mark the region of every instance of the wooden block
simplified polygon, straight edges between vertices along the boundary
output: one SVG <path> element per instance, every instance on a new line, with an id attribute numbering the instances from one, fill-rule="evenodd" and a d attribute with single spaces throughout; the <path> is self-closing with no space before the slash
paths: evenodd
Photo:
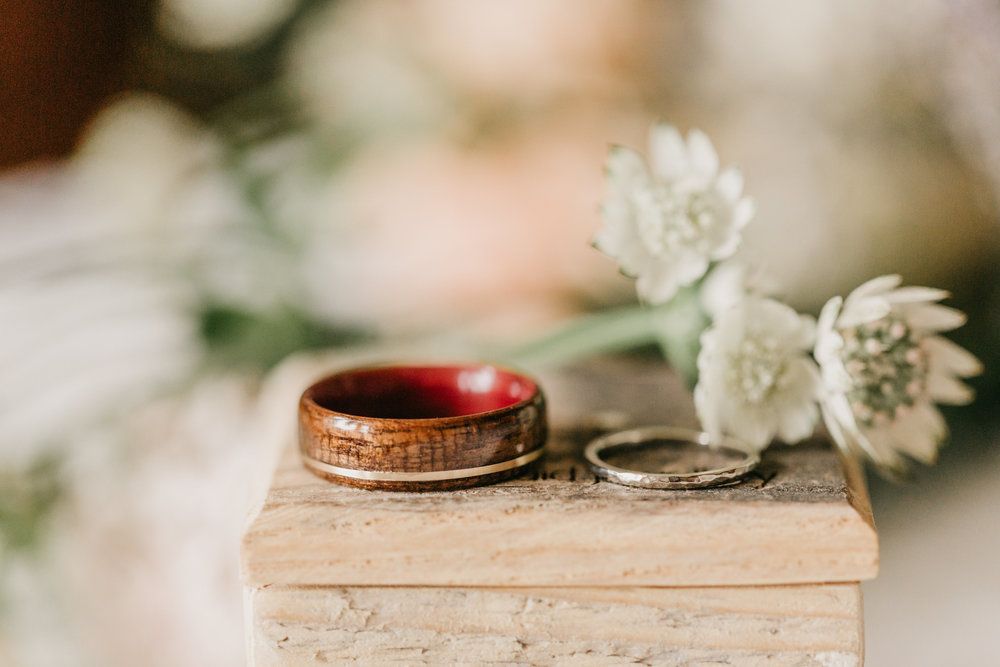
<path id="1" fill-rule="evenodd" d="M 718 664 L 843 667 L 862 664 L 861 596 L 858 584 L 836 584 L 770 587 L 724 588 L 498 588 L 488 589 L 352 587 L 299 588 L 274 586 L 249 590 L 246 603 L 255 628 L 249 638 L 250 665 L 320 665 L 359 662 L 365 664 L 594 664 Z"/>
<path id="2" fill-rule="evenodd" d="M 638 586 L 751 585 L 854 581 L 872 578 L 877 572 L 877 539 L 864 493 L 843 472 L 835 454 L 821 442 L 768 451 L 759 477 L 729 488 L 671 492 L 634 489 L 597 481 L 576 458 L 581 444 L 565 437 L 553 440 L 551 458 L 535 477 L 465 491 L 417 494 L 363 491 L 332 485 L 304 471 L 294 452 L 284 459 L 263 509 L 243 539 L 243 577 L 247 584 L 481 586 Z"/>
<path id="3" fill-rule="evenodd" d="M 759 471 L 742 483 L 722 488 L 686 491 L 641 490 L 598 481 L 579 458 L 584 444 L 602 428 L 654 424 L 693 425 L 694 416 L 690 398 L 662 366 L 600 362 L 541 377 L 549 402 L 553 435 L 545 463 L 532 475 L 490 487 L 438 493 L 375 492 L 335 486 L 304 470 L 290 441 L 264 504 L 244 535 L 242 557 L 251 665 L 364 663 L 703 664 L 852 666 L 862 663 L 861 602 L 858 582 L 876 575 L 879 546 L 863 481 L 856 467 L 844 464 L 827 444 L 819 441 L 768 450 Z"/>
<path id="4" fill-rule="evenodd" d="M 724 488 L 684 491 L 642 490 L 597 481 L 579 457 L 597 422 L 692 424 L 691 399 L 662 366 L 602 362 L 541 378 L 551 406 L 553 430 L 545 463 L 534 476 L 470 490 L 421 494 L 364 491 L 330 484 L 304 470 L 291 441 L 261 510 L 243 538 L 242 572 L 246 584 L 477 586 L 732 586 L 857 581 L 872 578 L 877 572 L 878 544 L 863 480 L 854 466 L 844 464 L 827 444 L 819 441 L 768 449 L 757 473 L 745 482 Z"/>

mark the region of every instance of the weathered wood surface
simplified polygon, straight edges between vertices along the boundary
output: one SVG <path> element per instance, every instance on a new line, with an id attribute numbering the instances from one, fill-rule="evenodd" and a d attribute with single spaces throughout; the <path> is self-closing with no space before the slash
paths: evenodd
<path id="1" fill-rule="evenodd" d="M 425 494 L 362 491 L 330 484 L 303 470 L 291 441 L 263 507 L 243 538 L 243 579 L 248 585 L 425 586 L 734 586 L 855 581 L 872 578 L 877 572 L 877 540 L 864 487 L 856 469 L 844 470 L 834 452 L 820 442 L 769 449 L 757 475 L 738 485 L 710 490 L 658 491 L 627 488 L 595 480 L 578 455 L 598 427 L 650 423 L 692 424 L 690 400 L 660 365 L 604 364 L 541 378 L 549 398 L 554 432 L 546 461 L 537 474 L 485 488 Z"/>
<path id="2" fill-rule="evenodd" d="M 249 641 L 250 665 L 421 664 L 731 665 L 846 667 L 862 664 L 861 594 L 857 583 L 747 588 L 563 588 L 517 589 L 274 587 L 248 590 L 246 602 L 255 626 Z"/>

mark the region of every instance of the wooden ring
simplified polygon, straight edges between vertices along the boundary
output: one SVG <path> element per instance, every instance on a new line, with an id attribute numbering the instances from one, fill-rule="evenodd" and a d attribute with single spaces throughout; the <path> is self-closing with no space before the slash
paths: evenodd
<path id="1" fill-rule="evenodd" d="M 547 433 L 544 397 L 537 382 L 526 376 L 493 365 L 448 365 L 440 366 L 389 366 L 361 368 L 340 372 L 320 380 L 304 392 L 299 403 L 299 443 L 304 464 L 314 473 L 333 482 L 369 489 L 405 491 L 449 490 L 497 482 L 517 475 L 541 457 Z"/>

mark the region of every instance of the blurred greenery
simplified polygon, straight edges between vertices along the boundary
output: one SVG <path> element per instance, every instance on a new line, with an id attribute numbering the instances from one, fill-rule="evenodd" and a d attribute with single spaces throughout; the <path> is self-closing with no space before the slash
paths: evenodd
<path id="1" fill-rule="evenodd" d="M 296 352 L 363 342 L 369 339 L 369 335 L 359 330 L 332 327 L 316 320 L 300 310 L 289 306 L 266 312 L 257 312 L 219 304 L 210 304 L 205 306 L 199 314 L 200 331 L 208 353 L 208 364 L 222 368 L 257 371 L 265 371 L 272 368 L 289 355 Z"/>
<path id="2" fill-rule="evenodd" d="M 62 497 L 58 462 L 52 455 L 37 460 L 26 473 L 0 471 L 0 542 L 5 550 L 28 550 L 39 544 L 47 525 L 46 519 Z"/>

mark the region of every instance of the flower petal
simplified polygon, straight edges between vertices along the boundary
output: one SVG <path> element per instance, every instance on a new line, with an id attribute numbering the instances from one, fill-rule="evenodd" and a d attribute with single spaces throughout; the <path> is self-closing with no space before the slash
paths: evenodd
<path id="1" fill-rule="evenodd" d="M 826 427 L 834 441 L 846 455 L 856 458 L 866 458 L 874 462 L 885 462 L 886 460 L 869 440 L 856 426 L 846 399 L 842 394 L 825 401 L 821 404 L 821 410 Z M 888 462 L 898 466 L 901 461 L 897 458 Z M 847 415 L 842 414 L 846 409 Z"/>
<path id="2" fill-rule="evenodd" d="M 735 203 L 740 199 L 743 189 L 743 178 L 740 170 L 734 167 L 728 167 L 721 172 L 716 181 L 716 191 L 723 197 L 729 201 Z"/>
<path id="3" fill-rule="evenodd" d="M 752 220 L 756 213 L 756 204 L 754 200 L 745 196 L 735 206 L 733 214 L 733 226 L 740 231 L 743 228 Z"/>
<path id="4" fill-rule="evenodd" d="M 799 329 L 797 335 L 790 343 L 799 349 L 806 350 L 810 350 L 814 345 L 816 341 L 818 329 L 816 319 L 810 315 L 799 315 Z"/>
<path id="5" fill-rule="evenodd" d="M 859 451 L 863 453 L 871 461 L 879 465 L 884 465 L 892 458 L 884 456 L 878 447 L 872 443 L 868 436 L 858 430 L 853 432 L 853 442 Z"/>
<path id="6" fill-rule="evenodd" d="M 732 257 L 738 249 L 742 239 L 738 232 L 733 232 L 721 242 L 711 249 L 710 254 L 710 258 L 714 261 L 723 261 Z"/>
<path id="7" fill-rule="evenodd" d="M 778 433 L 778 437 L 787 444 L 795 444 L 809 437 L 814 432 L 819 413 L 815 403 L 810 401 L 804 405 L 799 406 L 795 409 L 786 409 L 781 412 Z"/>
<path id="8" fill-rule="evenodd" d="M 853 300 L 849 297 L 844 306 L 837 323 L 837 328 L 848 328 L 875 321 L 887 316 L 891 311 L 892 307 L 884 298 L 870 297 Z"/>
<path id="9" fill-rule="evenodd" d="M 852 410 L 846 396 L 841 393 L 832 393 L 824 398 L 824 409 L 828 410 L 847 435 L 851 436 L 854 439 L 860 439 L 860 432 Z"/>
<path id="10" fill-rule="evenodd" d="M 818 321 L 817 327 L 820 334 L 824 334 L 828 332 L 832 332 L 841 309 L 843 302 L 843 298 L 839 296 L 835 296 L 827 301 L 821 311 Z"/>
<path id="11" fill-rule="evenodd" d="M 846 454 L 852 456 L 857 456 L 860 452 L 856 451 L 856 445 L 841 424 L 836 418 L 832 410 L 831 411 L 826 403 L 820 405 L 822 418 L 829 433 L 835 444 Z"/>
<path id="12" fill-rule="evenodd" d="M 774 438 L 774 430 L 761 413 L 755 410 L 745 410 L 737 417 L 728 421 L 733 423 L 727 423 L 725 429 L 730 435 L 742 441 L 751 448 L 758 451 L 767 447 Z"/>
<path id="13" fill-rule="evenodd" d="M 822 382 L 818 366 L 808 355 L 802 355 L 787 362 L 788 368 L 785 374 L 785 383 L 784 388 L 790 397 L 795 396 L 812 403 L 820 398 L 822 391 Z"/>
<path id="14" fill-rule="evenodd" d="M 699 298 L 704 311 L 713 319 L 717 319 L 722 313 L 739 302 L 747 295 L 746 278 L 747 268 L 737 260 L 730 260 L 716 265 L 708 274 L 700 287 Z"/>
<path id="15" fill-rule="evenodd" d="M 768 337 L 776 338 L 783 344 L 787 344 L 789 340 L 794 340 L 800 337 L 802 322 L 800 315 L 791 307 L 774 299 L 755 297 L 748 297 L 739 304 L 745 314 L 744 317 L 752 330 L 761 332 Z"/>
<path id="16" fill-rule="evenodd" d="M 691 163 L 691 169 L 703 178 L 710 179 L 716 176 L 719 166 L 718 156 L 711 141 L 702 131 L 695 129 L 688 133 L 687 141 L 688 153 Z"/>
<path id="17" fill-rule="evenodd" d="M 680 253 L 672 263 L 673 265 L 672 269 L 676 277 L 677 282 L 681 285 L 690 285 L 705 275 L 709 267 L 709 263 L 708 259 L 699 253 L 691 251 Z"/>
<path id="18" fill-rule="evenodd" d="M 932 332 L 940 332 L 952 330 L 962 326 L 967 320 L 965 313 L 954 308 L 937 304 L 908 304 L 898 307 L 909 325 L 915 329 Z"/>
<path id="19" fill-rule="evenodd" d="M 859 441 L 870 455 L 873 462 L 884 469 L 895 472 L 903 471 L 906 467 L 905 462 L 902 457 L 898 454 L 894 445 L 894 441 L 890 427 L 883 427 L 868 430 L 861 434 Z"/>
<path id="20" fill-rule="evenodd" d="M 897 287 L 901 284 L 902 280 L 901 276 L 897 274 L 890 274 L 877 277 L 867 281 L 858 287 L 849 295 L 847 300 L 858 299 L 862 299 L 870 296 L 882 294 Z"/>
<path id="21" fill-rule="evenodd" d="M 884 295 L 885 299 L 893 304 L 928 302 L 935 302 L 949 297 L 950 293 L 944 290 L 934 288 L 911 286 L 897 288 Z"/>
<path id="22" fill-rule="evenodd" d="M 965 405 L 972 402 L 975 395 L 974 391 L 964 383 L 954 377 L 932 372 L 927 379 L 927 392 L 936 402 L 953 405 Z"/>
<path id="23" fill-rule="evenodd" d="M 932 369 L 961 377 L 971 377 L 979 375 L 983 372 L 983 366 L 979 359 L 965 349 L 948 339 L 940 336 L 927 336 L 921 344 L 929 356 L 929 364 Z"/>
<path id="24" fill-rule="evenodd" d="M 697 414 L 703 429 L 715 440 L 720 440 L 723 436 L 723 431 L 716 404 L 711 400 L 708 391 L 706 390 L 703 378 L 700 379 L 694 390 L 694 401 Z"/>
<path id="25" fill-rule="evenodd" d="M 609 196 L 602 206 L 602 216 L 604 223 L 595 235 L 593 241 L 594 247 L 618 262 L 623 273 L 634 277 L 649 259 L 649 254 L 640 237 L 634 223 L 628 203 L 621 198 Z"/>
<path id="26" fill-rule="evenodd" d="M 627 147 L 614 145 L 610 148 L 606 162 L 605 169 L 608 182 L 610 187 L 620 192 L 629 192 L 635 187 L 648 185 L 650 181 L 648 172 L 642 157 L 639 153 Z"/>
<path id="27" fill-rule="evenodd" d="M 687 146 L 677 129 L 671 125 L 661 123 L 653 126 L 650 132 L 650 157 L 654 173 L 661 179 L 668 182 L 674 181 L 688 174 L 691 168 Z"/>
<path id="28" fill-rule="evenodd" d="M 678 277 L 671 265 L 653 258 L 639 274 L 636 282 L 636 286 L 639 297 L 644 301 L 651 304 L 662 304 L 672 299 L 679 289 Z"/>
<path id="29" fill-rule="evenodd" d="M 932 437 L 936 444 L 940 444 L 948 435 L 948 430 L 946 421 L 938 408 L 929 402 L 925 401 L 915 405 L 910 414 L 910 418 L 917 422 L 923 431 L 927 432 Z"/>
<path id="30" fill-rule="evenodd" d="M 898 417 L 892 425 L 892 432 L 893 440 L 899 450 L 924 464 L 932 464 L 936 461 L 939 441 L 935 434 L 926 428 L 922 417 L 911 413 L 903 417 Z"/>

